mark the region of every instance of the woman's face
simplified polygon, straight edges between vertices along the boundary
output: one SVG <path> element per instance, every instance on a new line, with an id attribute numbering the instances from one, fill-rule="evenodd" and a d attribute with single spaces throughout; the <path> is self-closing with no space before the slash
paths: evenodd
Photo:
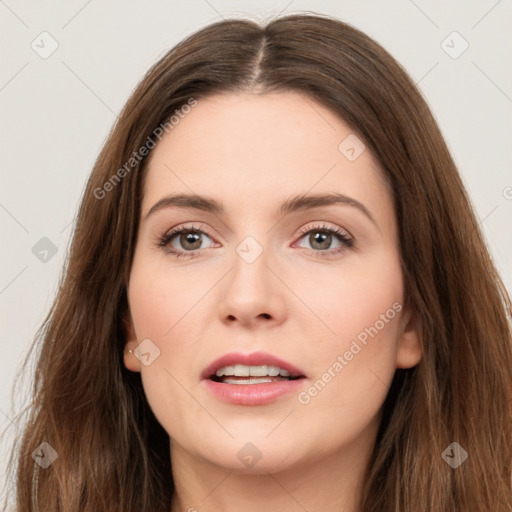
<path id="1" fill-rule="evenodd" d="M 397 226 L 391 196 L 375 158 L 344 122 L 328 109 L 298 93 L 288 92 L 259 96 L 248 94 L 217 95 L 198 101 L 152 151 L 147 172 L 139 231 L 128 291 L 131 324 L 126 347 L 136 353 L 124 355 L 127 368 L 140 372 L 147 399 L 156 417 L 171 437 L 171 454 L 237 471 L 272 472 L 369 450 L 377 432 L 381 409 L 396 368 L 412 367 L 421 360 L 420 344 L 408 312 L 403 308 L 404 286 L 400 263 Z M 189 233 L 175 234 L 170 231 L 183 228 Z"/>

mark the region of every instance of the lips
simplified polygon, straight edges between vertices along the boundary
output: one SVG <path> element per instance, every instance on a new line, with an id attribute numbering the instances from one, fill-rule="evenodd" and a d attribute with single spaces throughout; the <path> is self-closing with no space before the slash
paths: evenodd
<path id="1" fill-rule="evenodd" d="M 262 352 L 257 352 L 249 354 L 230 353 L 212 362 L 201 374 L 201 384 L 210 395 L 223 402 L 239 406 L 263 406 L 281 400 L 288 400 L 297 393 L 307 384 L 308 380 L 303 371 L 290 363 L 275 356 Z"/>
<path id="2" fill-rule="evenodd" d="M 270 354 L 262 352 L 255 352 L 250 354 L 236 353 L 229 353 L 215 360 L 205 368 L 201 374 L 201 379 L 218 380 L 217 376 L 217 372 L 221 373 L 227 367 L 236 367 L 236 365 L 242 365 L 250 367 L 262 367 L 264 366 L 278 368 L 285 371 L 280 373 L 288 376 L 289 378 L 294 379 L 305 377 L 304 373 L 301 369 L 284 360 Z"/>

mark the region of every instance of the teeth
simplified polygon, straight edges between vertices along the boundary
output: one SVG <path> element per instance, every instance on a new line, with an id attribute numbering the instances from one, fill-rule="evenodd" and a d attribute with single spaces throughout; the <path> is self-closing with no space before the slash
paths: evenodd
<path id="1" fill-rule="evenodd" d="M 251 376 L 255 377 L 276 376 L 289 377 L 291 374 L 287 371 L 276 366 L 269 366 L 265 365 L 257 366 L 250 366 L 239 364 L 219 368 L 216 372 L 216 377 L 230 376 L 243 377 L 247 377 Z"/>
<path id="2" fill-rule="evenodd" d="M 269 383 L 274 382 L 272 379 L 263 377 L 253 378 L 249 378 L 241 380 L 239 379 L 231 378 L 227 377 L 223 379 L 223 383 L 226 384 L 254 384 Z"/>
<path id="3" fill-rule="evenodd" d="M 232 374 L 228 373 L 225 373 L 225 375 L 246 376 L 253 375 L 250 371 L 250 367 L 239 364 L 238 364 L 233 367 L 233 372 Z"/>
<path id="4" fill-rule="evenodd" d="M 280 371 L 279 367 L 269 366 L 267 368 L 268 375 L 271 376 L 278 376 Z M 283 372 L 286 370 L 282 370 Z"/>
<path id="5" fill-rule="evenodd" d="M 261 366 L 254 366 L 246 367 L 249 371 L 250 376 L 263 377 L 268 375 L 268 368 L 265 364 Z M 241 365 L 236 365 L 239 366 L 243 366 Z"/>

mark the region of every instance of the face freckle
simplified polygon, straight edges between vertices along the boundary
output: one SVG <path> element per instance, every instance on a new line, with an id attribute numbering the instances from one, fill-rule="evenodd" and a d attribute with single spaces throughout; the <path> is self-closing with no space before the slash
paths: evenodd
<path id="1" fill-rule="evenodd" d="M 128 297 L 132 329 L 126 347 L 134 349 L 144 340 L 150 340 L 157 356 L 149 366 L 130 359 L 129 368 L 141 372 L 146 397 L 157 418 L 172 438 L 172 449 L 226 468 L 240 470 L 237 453 L 248 438 L 263 454 L 258 471 L 272 471 L 367 450 L 376 434 L 380 411 L 396 368 L 414 367 L 421 357 L 417 335 L 402 304 L 404 283 L 400 265 L 397 225 L 391 195 L 376 159 L 355 132 L 333 112 L 293 92 L 263 95 L 223 94 L 203 99 L 153 150 L 148 164 L 137 244 L 130 277 Z M 283 384 L 287 391 L 264 404 L 233 403 L 212 391 L 211 381 L 201 375 L 215 359 L 234 352 L 246 355 L 262 351 L 300 370 L 302 378 Z M 293 421 L 282 421 L 293 410 Z"/>

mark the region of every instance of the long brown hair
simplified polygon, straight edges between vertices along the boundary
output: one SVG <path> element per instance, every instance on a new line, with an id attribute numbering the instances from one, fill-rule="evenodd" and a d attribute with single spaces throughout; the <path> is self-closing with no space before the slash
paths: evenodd
<path id="1" fill-rule="evenodd" d="M 512 508 L 511 476 L 512 450 L 512 308 L 510 299 L 492 262 L 466 192 L 439 129 L 425 101 L 403 69 L 382 47 L 358 30 L 338 20 L 315 14 L 297 14 L 274 19 L 262 24 L 242 19 L 221 21 L 196 32 L 175 47 L 150 69 L 126 103 L 94 166 L 82 200 L 58 295 L 32 346 L 38 357 L 27 423 L 11 457 L 16 464 L 16 502 L 19 512 L 44 511 L 169 511 L 173 487 L 168 435 L 156 420 L 147 404 L 139 375 L 124 368 L 122 354 L 125 341 L 126 289 L 137 233 L 146 158 L 126 164 L 186 101 L 221 92 L 249 91 L 260 94 L 276 91 L 296 91 L 330 108 L 348 123 L 377 157 L 392 191 L 400 238 L 400 253 L 405 282 L 405 305 L 415 312 L 424 356 L 416 368 L 397 370 L 384 406 L 382 421 L 359 503 L 363 512 L 472 511 L 510 512 Z M 59 455 L 52 465 L 42 470 L 31 455 L 42 442 L 47 442 Z M 469 454 L 456 469 L 449 464 L 444 453 L 452 458 L 454 441 Z"/>

